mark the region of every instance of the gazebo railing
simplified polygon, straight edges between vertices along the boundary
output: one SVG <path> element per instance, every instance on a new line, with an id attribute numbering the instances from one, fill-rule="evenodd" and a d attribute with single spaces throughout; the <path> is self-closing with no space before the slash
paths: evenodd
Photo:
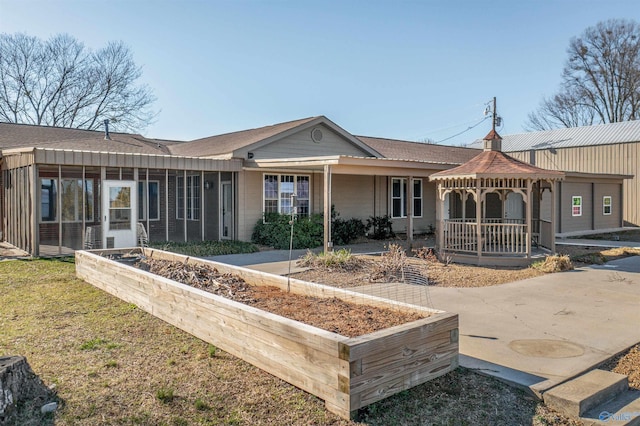
<path id="1" fill-rule="evenodd" d="M 527 255 L 527 241 L 531 237 L 523 220 L 517 219 L 484 219 L 480 225 L 480 246 L 482 254 L 517 255 Z M 477 224 L 475 219 L 446 219 L 444 223 L 444 242 L 443 249 L 452 251 L 478 253 L 478 239 Z"/>

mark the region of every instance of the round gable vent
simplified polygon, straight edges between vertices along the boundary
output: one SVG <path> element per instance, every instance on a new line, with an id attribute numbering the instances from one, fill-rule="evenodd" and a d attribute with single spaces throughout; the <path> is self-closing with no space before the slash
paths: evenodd
<path id="1" fill-rule="evenodd" d="M 323 136 L 322 130 L 320 128 L 316 127 L 317 128 L 312 129 L 311 134 L 311 139 L 314 141 L 312 142 L 318 143 L 322 140 Z"/>

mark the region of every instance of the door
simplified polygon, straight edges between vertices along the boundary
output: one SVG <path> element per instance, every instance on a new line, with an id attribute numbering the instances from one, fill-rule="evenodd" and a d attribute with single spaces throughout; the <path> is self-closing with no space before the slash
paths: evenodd
<path id="1" fill-rule="evenodd" d="M 524 219 L 523 210 L 523 199 L 520 193 L 512 192 L 508 193 L 505 205 L 504 216 L 505 219 L 509 219 L 515 223 Z"/>
<path id="2" fill-rule="evenodd" d="M 232 186 L 231 182 L 222 182 L 221 185 L 222 208 L 221 215 L 222 215 L 221 220 L 222 230 L 221 228 L 221 239 L 233 239 L 233 197 Z"/>
<path id="3" fill-rule="evenodd" d="M 137 245 L 136 234 L 137 210 L 137 186 L 135 181 L 102 181 L 102 196 L 103 228 L 103 248 L 115 248 L 134 247 Z"/>

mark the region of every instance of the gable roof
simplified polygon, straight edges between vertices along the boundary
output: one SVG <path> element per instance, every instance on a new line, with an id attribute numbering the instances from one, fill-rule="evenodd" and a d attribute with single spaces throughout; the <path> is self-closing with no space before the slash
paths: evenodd
<path id="1" fill-rule="evenodd" d="M 507 152 L 537 149 L 559 148 L 636 142 L 640 142 L 640 121 L 627 121 L 623 122 L 567 128 L 508 135 L 503 136 L 502 149 Z M 482 140 L 478 139 L 472 143 L 470 147 L 482 148 Z"/>
<path id="2" fill-rule="evenodd" d="M 406 160 L 414 160 L 434 163 L 455 164 L 462 164 L 478 155 L 481 151 L 475 148 L 459 147 L 406 141 L 391 139 L 361 136 L 356 137 L 380 153 L 384 158 Z"/>
<path id="3" fill-rule="evenodd" d="M 179 155 L 198 156 L 210 156 L 231 155 L 236 151 L 247 147 L 257 148 L 292 134 L 320 124 L 324 124 L 353 144 L 374 157 L 380 156 L 377 152 L 324 116 L 316 116 L 262 127 L 203 138 L 181 144 L 174 145 L 169 148 L 171 153 Z"/>
<path id="4" fill-rule="evenodd" d="M 0 123 L 0 150 L 15 148 L 32 147 L 86 151 L 131 153 L 165 155 L 169 153 L 167 146 L 179 142 L 173 141 L 150 139 L 134 134 L 111 132 L 109 141 L 104 139 L 104 132 L 87 130 L 11 123 Z"/>
<path id="5" fill-rule="evenodd" d="M 513 178 L 550 179 L 560 179 L 565 176 L 563 172 L 543 169 L 515 159 L 500 151 L 483 151 L 483 152 L 464 164 L 454 168 L 436 173 L 430 176 L 431 180 L 436 180 L 454 178 L 484 178 L 488 177 Z"/>

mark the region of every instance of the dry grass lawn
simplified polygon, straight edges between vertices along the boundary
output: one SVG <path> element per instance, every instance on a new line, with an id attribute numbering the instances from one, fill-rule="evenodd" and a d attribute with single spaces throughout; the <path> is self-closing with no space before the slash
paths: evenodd
<path id="1" fill-rule="evenodd" d="M 38 407 L 22 406 L 19 425 L 262 425 L 356 425 L 326 411 L 322 401 L 228 354 L 161 321 L 131 305 L 123 302 L 75 278 L 73 260 L 0 261 L 0 330 L 0 355 L 25 355 L 31 366 L 47 386 L 55 385 L 60 408 L 54 417 L 42 417 Z M 452 425 L 479 424 L 508 425 L 525 424 L 544 425 L 573 423 L 547 410 L 542 404 L 519 391 L 490 378 L 479 376 L 462 368 L 452 373 L 373 405 L 360 413 L 361 424 L 372 425 Z"/>

